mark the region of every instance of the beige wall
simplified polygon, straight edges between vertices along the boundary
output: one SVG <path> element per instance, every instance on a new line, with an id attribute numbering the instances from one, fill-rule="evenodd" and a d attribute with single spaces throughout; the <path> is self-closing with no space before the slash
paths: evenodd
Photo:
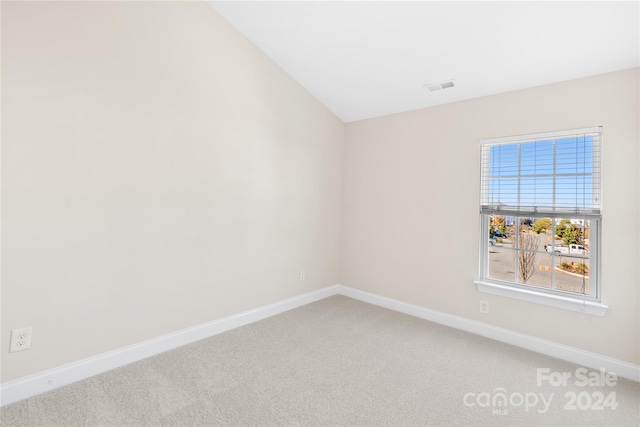
<path id="1" fill-rule="evenodd" d="M 388 297 L 499 326 L 636 364 L 640 363 L 639 242 L 639 179 L 638 175 L 639 145 L 639 69 L 632 69 L 608 74 L 347 124 L 346 133 L 343 205 L 341 283 Z M 603 301 L 611 310 L 602 318 L 480 293 L 473 283 L 478 274 L 479 196 L 479 139 L 593 126 L 604 125 L 602 277 Z M 479 299 L 490 301 L 490 315 L 478 314 Z"/>
<path id="2" fill-rule="evenodd" d="M 3 382 L 333 284 L 338 282 L 341 189 L 344 124 L 220 17 L 208 4 L 191 2 L 2 2 L 2 378 Z M 33 326 L 33 342 L 30 351 L 8 354 L 10 329 Z M 297 281 L 300 269 L 306 269 L 306 282 Z"/>

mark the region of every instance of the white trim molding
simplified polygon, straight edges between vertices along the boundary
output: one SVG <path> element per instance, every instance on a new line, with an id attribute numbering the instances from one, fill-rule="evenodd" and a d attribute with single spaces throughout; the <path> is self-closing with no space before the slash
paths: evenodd
<path id="1" fill-rule="evenodd" d="M 607 371 L 614 372 L 619 376 L 640 382 L 640 366 L 505 329 L 457 316 L 396 300 L 339 284 L 330 286 L 305 294 L 236 314 L 132 345 L 1 384 L 0 389 L 0 406 L 7 405 L 99 374 L 175 348 L 201 340 L 311 303 L 337 294 L 396 311 L 533 351 L 595 369 L 603 368 Z"/>
<path id="2" fill-rule="evenodd" d="M 597 316 L 604 317 L 609 307 L 601 303 L 595 301 L 591 301 L 575 297 L 563 296 L 541 292 L 533 290 L 502 285 L 484 281 L 475 281 L 478 291 L 499 296 L 521 300 L 554 307 L 583 313 Z"/>
<path id="3" fill-rule="evenodd" d="M 612 372 L 621 377 L 640 382 L 640 365 L 634 364 L 539 338 L 480 322 L 392 299 L 338 284 L 338 293 L 358 300 L 427 320 L 515 346 L 591 368 L 596 369 L 604 368 L 607 372 Z"/>
<path id="4" fill-rule="evenodd" d="M 1 384 L 0 389 L 0 406 L 7 405 L 102 373 L 158 354 L 179 347 L 285 312 L 331 296 L 337 294 L 337 284 L 308 293 L 226 317 L 135 344 L 51 369 L 39 373 Z"/>

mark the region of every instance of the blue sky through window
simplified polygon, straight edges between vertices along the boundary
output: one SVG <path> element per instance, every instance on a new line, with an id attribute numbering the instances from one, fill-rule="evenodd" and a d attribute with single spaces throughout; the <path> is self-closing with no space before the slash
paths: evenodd
<path id="1" fill-rule="evenodd" d="M 582 209 L 593 207 L 593 136 L 588 136 L 507 144 L 493 145 L 489 147 L 488 182 L 488 204 L 527 207 Z"/>

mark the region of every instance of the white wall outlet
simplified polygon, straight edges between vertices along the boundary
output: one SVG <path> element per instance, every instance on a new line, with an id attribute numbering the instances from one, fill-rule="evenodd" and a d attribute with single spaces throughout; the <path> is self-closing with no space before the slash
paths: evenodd
<path id="1" fill-rule="evenodd" d="M 305 281 L 306 277 L 306 274 L 304 270 L 301 270 L 299 273 L 299 281 L 301 282 Z"/>
<path id="2" fill-rule="evenodd" d="M 15 329 L 11 331 L 10 348 L 10 352 L 15 352 L 29 349 L 31 342 L 32 326 L 27 328 Z"/>
<path id="3" fill-rule="evenodd" d="M 485 300 L 480 300 L 479 303 L 479 309 L 480 313 L 485 314 L 489 314 L 489 302 Z"/>

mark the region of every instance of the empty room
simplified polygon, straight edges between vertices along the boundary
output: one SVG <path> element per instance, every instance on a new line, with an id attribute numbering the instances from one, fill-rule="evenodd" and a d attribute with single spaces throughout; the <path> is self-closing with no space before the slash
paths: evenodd
<path id="1" fill-rule="evenodd" d="M 505 2 L 359 1 L 52 1 L 0 1 L 1 230 L 0 425 L 7 426 L 374 426 L 638 426 L 640 416 L 640 1 Z"/>

